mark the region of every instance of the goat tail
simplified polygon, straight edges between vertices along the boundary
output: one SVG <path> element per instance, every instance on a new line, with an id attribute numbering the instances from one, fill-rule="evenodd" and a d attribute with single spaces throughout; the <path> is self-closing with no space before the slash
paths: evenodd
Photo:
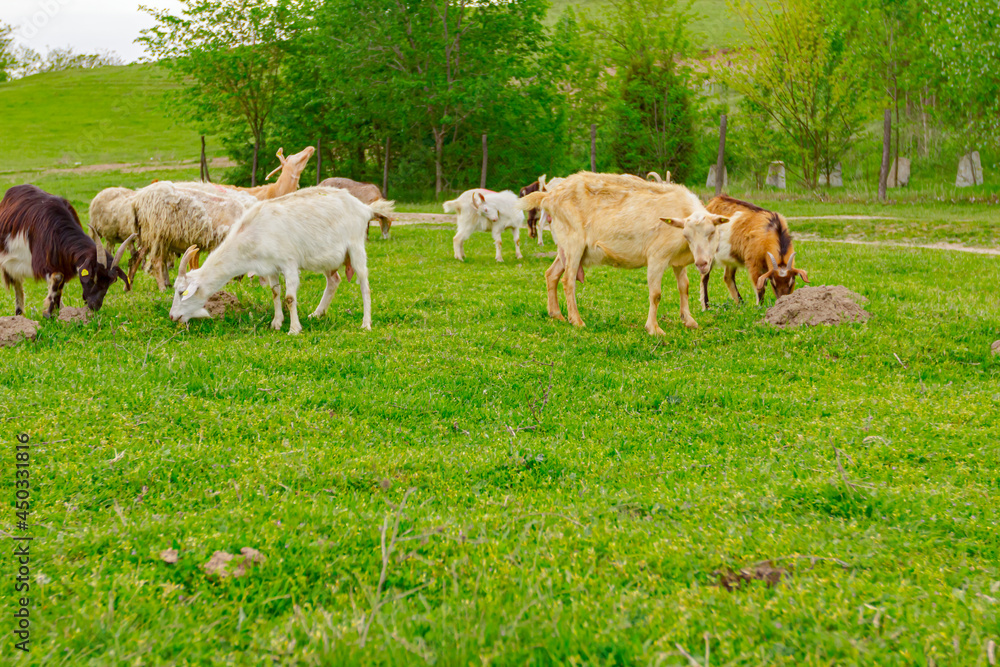
<path id="1" fill-rule="evenodd" d="M 456 213 L 458 209 L 459 199 L 450 200 L 443 203 L 443 209 L 445 213 Z"/>
<path id="2" fill-rule="evenodd" d="M 387 218 L 395 212 L 394 205 L 395 201 L 381 199 L 371 203 L 370 206 L 373 212 L 373 220 L 379 216 Z"/>
<path id="3" fill-rule="evenodd" d="M 550 192 L 537 192 L 531 193 L 519 199 L 517 203 L 517 208 L 523 211 L 531 210 L 539 208 L 548 196 Z"/>

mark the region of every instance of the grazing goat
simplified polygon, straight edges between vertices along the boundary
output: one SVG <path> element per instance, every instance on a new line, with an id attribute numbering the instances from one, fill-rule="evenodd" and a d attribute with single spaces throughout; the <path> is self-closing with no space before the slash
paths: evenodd
<path id="1" fill-rule="evenodd" d="M 33 185 L 20 185 L 8 189 L 0 203 L 0 278 L 6 288 L 13 284 L 15 295 L 15 316 L 24 314 L 23 280 L 30 278 L 47 281 L 49 290 L 43 305 L 44 317 L 49 318 L 61 307 L 62 290 L 67 280 L 78 274 L 81 284 L 84 301 L 91 310 L 99 311 L 111 285 L 121 277 L 128 291 L 130 286 L 127 276 L 118 265 L 127 245 L 134 239 L 134 234 L 125 239 L 114 257 L 85 233 L 75 210 L 66 199 L 45 192 Z"/>
<path id="2" fill-rule="evenodd" d="M 530 194 L 518 204 L 524 209 L 540 206 L 551 218 L 551 225 L 558 247 L 557 258 L 546 272 L 549 316 L 563 320 L 557 297 L 557 284 L 562 277 L 570 323 L 583 326 L 576 303 L 575 281 L 584 281 L 584 267 L 605 264 L 626 268 L 647 267 L 649 307 L 645 330 L 652 335 L 665 335 L 657 321 L 657 311 L 661 296 L 662 276 L 668 266 L 673 268 L 680 296 L 681 317 L 688 328 L 698 328 L 689 311 L 687 266 L 693 262 L 703 274 L 709 270 L 720 243 L 716 227 L 728 221 L 726 217 L 708 212 L 697 197 L 683 186 L 648 182 L 635 176 L 582 172 L 568 178 L 553 191 Z"/>
<path id="3" fill-rule="evenodd" d="M 512 231 L 517 259 L 523 259 L 520 247 L 519 233 L 526 220 L 523 211 L 518 208 L 518 197 L 512 191 L 495 192 L 483 189 L 473 189 L 465 192 L 456 199 L 444 202 L 443 207 L 446 213 L 457 212 L 457 232 L 453 239 L 454 257 L 464 262 L 464 242 L 476 231 L 491 231 L 494 241 L 496 262 L 503 262 L 501 247 L 501 233 L 509 227 Z"/>
<path id="4" fill-rule="evenodd" d="M 216 223 L 212 213 L 224 209 L 242 216 L 243 208 L 239 203 L 212 201 L 185 183 L 180 187 L 168 181 L 161 181 L 137 191 L 134 197 L 135 223 L 142 241 L 141 257 L 147 270 L 154 276 L 161 291 L 170 287 L 168 264 L 172 258 L 179 255 L 192 245 L 211 250 L 222 242 L 229 230 L 229 225 Z M 230 217 L 227 222 L 236 222 Z"/>
<path id="5" fill-rule="evenodd" d="M 745 268 L 748 272 L 755 289 L 757 304 L 762 301 L 768 279 L 777 298 L 794 292 L 796 276 L 801 277 L 804 282 L 809 283 L 806 271 L 794 267 L 795 252 L 792 247 L 792 239 L 786 220 L 782 215 L 725 195 L 721 195 L 712 199 L 706 207 L 710 212 L 730 217 L 730 223 L 720 228 L 721 237 L 719 251 L 714 259 L 725 267 L 724 280 L 733 299 L 738 302 L 743 301 L 734 279 L 738 268 Z M 702 275 L 701 290 L 702 309 L 707 310 L 709 305 L 708 290 L 711 269 Z"/>
<path id="6" fill-rule="evenodd" d="M 529 228 L 529 233 L 532 238 L 537 238 L 538 245 L 543 245 L 543 231 L 548 225 L 548 220 L 545 213 L 538 208 L 534 208 L 527 211 L 527 224 Z M 547 182 L 544 174 L 534 182 L 522 188 L 519 193 L 519 197 L 523 198 L 535 192 L 546 192 L 554 188 L 565 179 L 557 177 Z"/>
<path id="7" fill-rule="evenodd" d="M 544 230 L 549 229 L 551 235 L 550 216 L 544 211 L 539 211 L 538 232 L 538 244 L 543 245 Z M 541 191 L 546 192 L 552 191 L 561 183 L 566 179 L 557 176 L 546 182 L 544 175 L 540 178 Z M 552 241 L 555 241 L 554 236 Z"/>
<path id="8" fill-rule="evenodd" d="M 652 171 L 647 174 L 647 179 L 659 183 L 664 183 L 671 184 L 671 172 L 669 171 L 666 172 L 666 179 L 663 179 L 656 171 Z"/>
<path id="9" fill-rule="evenodd" d="M 88 231 L 91 238 L 96 242 L 102 242 L 108 253 L 114 253 L 116 244 L 122 243 L 125 239 L 134 234 L 136 238 L 133 245 L 127 272 L 129 283 L 133 282 L 134 276 L 142 260 L 142 244 L 135 221 L 134 202 L 135 190 L 123 187 L 110 187 L 99 192 L 90 203 Z"/>
<path id="10" fill-rule="evenodd" d="M 393 212 L 392 202 L 381 200 L 367 206 L 344 190 L 316 187 L 257 204 L 236 224 L 220 246 L 206 258 L 201 268 L 188 271 L 189 259 L 199 251 L 197 247 L 190 247 L 181 259 L 170 316 L 173 321 L 186 322 L 190 319 L 211 317 L 204 307 L 208 299 L 232 278 L 251 273 L 265 277 L 271 287 L 275 311 L 271 326 L 279 331 L 284 321 L 280 289 L 279 274 L 285 276 L 286 298 L 291 320 L 289 334 L 299 334 L 302 329 L 297 310 L 297 296 L 300 269 L 319 272 L 326 276 L 326 288 L 320 303 L 310 317 L 320 317 L 326 312 L 340 283 L 339 268 L 345 265 L 348 280 L 357 274 L 363 301 L 363 329 L 371 329 L 371 302 L 365 244 L 368 226 L 377 214 L 387 216 Z"/>
<path id="11" fill-rule="evenodd" d="M 280 163 L 278 167 L 268 174 L 265 180 L 269 180 L 277 171 L 281 172 L 278 180 L 274 183 L 248 188 L 233 186 L 227 186 L 234 189 L 251 194 L 261 201 L 271 199 L 295 192 L 298 188 L 301 175 L 305 167 L 315 151 L 315 147 L 309 146 L 302 151 L 287 158 L 283 154 L 283 148 L 279 148 L 276 154 Z"/>
<path id="12" fill-rule="evenodd" d="M 362 202 L 370 205 L 376 201 L 385 199 L 381 190 L 376 184 L 355 181 L 347 178 L 334 177 L 323 180 L 319 186 L 339 188 L 346 190 Z M 376 214 L 380 227 L 383 240 L 388 240 L 391 224 L 391 219 L 380 214 Z"/>

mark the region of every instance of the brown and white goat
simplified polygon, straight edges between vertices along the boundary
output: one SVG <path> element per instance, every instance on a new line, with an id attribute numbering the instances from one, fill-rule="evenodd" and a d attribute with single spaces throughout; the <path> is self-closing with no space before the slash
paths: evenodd
<path id="1" fill-rule="evenodd" d="M 346 190 L 353 196 L 363 203 L 369 205 L 385 198 L 381 188 L 375 184 L 355 181 L 348 178 L 334 177 L 323 180 L 319 185 L 325 187 L 332 187 Z M 388 240 L 392 221 L 389 217 L 376 213 L 376 219 L 378 220 L 383 240 Z"/>
<path id="2" fill-rule="evenodd" d="M 688 328 L 698 328 L 688 307 L 688 283 L 686 267 L 694 262 L 702 273 L 709 270 L 720 243 L 715 227 L 726 222 L 728 218 L 708 212 L 698 198 L 683 186 L 648 182 L 634 176 L 582 172 L 566 179 L 552 191 L 532 193 L 518 203 L 522 210 L 539 207 L 550 216 L 553 234 L 558 246 L 557 258 L 546 272 L 549 316 L 562 320 L 556 289 L 562 277 L 570 323 L 583 326 L 576 303 L 575 282 L 584 280 L 584 267 L 604 264 L 626 268 L 646 267 L 649 293 L 649 309 L 645 329 L 652 335 L 664 335 L 657 321 L 662 277 L 668 265 L 673 269 L 678 287 L 682 319 Z"/>
<path id="3" fill-rule="evenodd" d="M 20 185 L 8 189 L 0 203 L 0 277 L 5 287 L 13 285 L 15 293 L 15 316 L 24 314 L 23 281 L 27 279 L 46 280 L 50 289 L 43 305 L 44 316 L 49 319 L 61 306 L 62 289 L 67 281 L 79 275 L 85 304 L 93 311 L 100 310 L 109 287 L 121 277 L 127 290 L 131 287 L 126 274 L 118 265 L 127 246 L 135 238 L 134 234 L 123 242 L 114 257 L 85 233 L 77 213 L 66 199 L 47 193 L 34 185 Z"/>
<path id="4" fill-rule="evenodd" d="M 794 292 L 796 277 L 801 277 L 804 282 L 809 283 L 806 271 L 794 267 L 795 253 L 792 246 L 792 237 L 785 218 L 777 213 L 722 194 L 712 199 L 706 207 L 710 212 L 730 217 L 730 223 L 719 229 L 722 236 L 715 260 L 725 266 L 724 279 L 732 298 L 739 303 L 743 300 L 734 281 L 738 268 L 745 268 L 748 272 L 755 289 L 757 304 L 762 301 L 768 280 L 777 298 Z M 708 286 L 711 269 L 702 275 L 701 298 L 703 311 L 708 309 Z"/>

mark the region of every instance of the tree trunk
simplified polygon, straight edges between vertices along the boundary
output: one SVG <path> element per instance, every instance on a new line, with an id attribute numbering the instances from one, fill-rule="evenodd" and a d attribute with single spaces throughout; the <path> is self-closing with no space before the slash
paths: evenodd
<path id="1" fill-rule="evenodd" d="M 590 154 L 591 170 L 592 172 L 596 172 L 596 136 L 597 128 L 596 124 L 591 124 L 590 128 L 591 142 Z"/>
<path id="2" fill-rule="evenodd" d="M 725 114 L 721 114 L 720 129 L 718 154 L 717 158 L 716 169 L 715 196 L 721 195 L 724 184 L 725 154 L 725 144 L 727 125 L 727 118 Z"/>
<path id="3" fill-rule="evenodd" d="M 482 162 L 481 173 L 480 188 L 485 190 L 487 179 L 488 157 L 488 151 L 487 134 L 482 134 Z"/>
<path id="4" fill-rule="evenodd" d="M 388 175 L 389 167 L 390 145 L 390 137 L 387 136 L 385 144 L 385 149 L 383 165 L 383 172 L 382 193 L 383 197 L 388 198 Z"/>
<path id="5" fill-rule="evenodd" d="M 436 197 L 440 195 L 443 189 L 443 138 L 444 130 L 439 131 L 434 128 L 435 150 L 435 193 Z"/>
<path id="6" fill-rule="evenodd" d="M 211 182 L 208 163 L 207 161 L 205 136 L 203 134 L 201 137 L 201 178 L 202 182 Z"/>
<path id="7" fill-rule="evenodd" d="M 258 157 L 260 145 L 259 139 L 256 139 L 254 144 L 253 161 L 251 177 L 251 187 L 256 187 L 256 180 L 258 165 Z"/>
<path id="8" fill-rule="evenodd" d="M 321 173 L 322 163 L 322 141 L 321 137 L 317 137 L 317 146 L 316 150 L 317 158 L 317 167 L 316 184 L 319 185 L 322 179 Z"/>
<path id="9" fill-rule="evenodd" d="M 883 153 L 879 181 L 878 192 L 879 200 L 884 203 L 887 201 L 887 181 L 890 165 L 892 127 L 891 114 L 891 110 L 886 108 L 884 114 Z"/>

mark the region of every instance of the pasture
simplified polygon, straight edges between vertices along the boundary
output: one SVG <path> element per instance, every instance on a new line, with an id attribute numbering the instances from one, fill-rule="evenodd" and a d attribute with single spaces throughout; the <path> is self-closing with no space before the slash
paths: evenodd
<path id="1" fill-rule="evenodd" d="M 358 286 L 344 283 L 324 320 L 306 320 L 298 338 L 270 330 L 270 296 L 251 279 L 229 285 L 241 310 L 179 328 L 167 318 L 170 299 L 143 273 L 130 295 L 115 285 L 99 315 L 83 326 L 44 321 L 36 341 L 0 349 L 0 418 L 7 440 L 24 431 L 33 439 L 33 648 L 14 664 L 695 664 L 939 664 L 986 665 L 988 642 L 997 638 L 1000 589 L 999 358 L 990 354 L 1000 311 L 997 257 L 922 249 L 881 248 L 799 240 L 796 249 L 814 284 L 842 284 L 870 299 L 868 324 L 776 331 L 761 323 L 763 309 L 729 303 L 719 274 L 713 280 L 713 311 L 694 311 L 700 330 L 680 326 L 672 280 L 661 304 L 662 341 L 644 333 L 645 272 L 593 269 L 579 292 L 584 330 L 546 317 L 542 273 L 550 261 L 526 239 L 524 259 L 495 263 L 488 234 L 473 235 L 464 265 L 451 258 L 452 227 L 398 226 L 389 241 L 369 243 L 374 330 L 362 332 Z M 203 567 L 217 550 L 236 554 L 247 546 L 267 558 L 238 579 L 208 575 Z M 322 293 L 323 277 L 305 273 L 299 299 L 310 310 Z M 28 286 L 28 315 L 37 319 L 45 286 Z M 742 568 L 780 581 L 730 583 Z M 939 240 L 913 223 L 908 240 Z M 79 284 L 70 283 L 64 303 L 79 306 Z M 12 314 L 13 296 L 3 293 L 3 315 Z M 177 563 L 163 562 L 166 549 L 177 550 Z"/>

